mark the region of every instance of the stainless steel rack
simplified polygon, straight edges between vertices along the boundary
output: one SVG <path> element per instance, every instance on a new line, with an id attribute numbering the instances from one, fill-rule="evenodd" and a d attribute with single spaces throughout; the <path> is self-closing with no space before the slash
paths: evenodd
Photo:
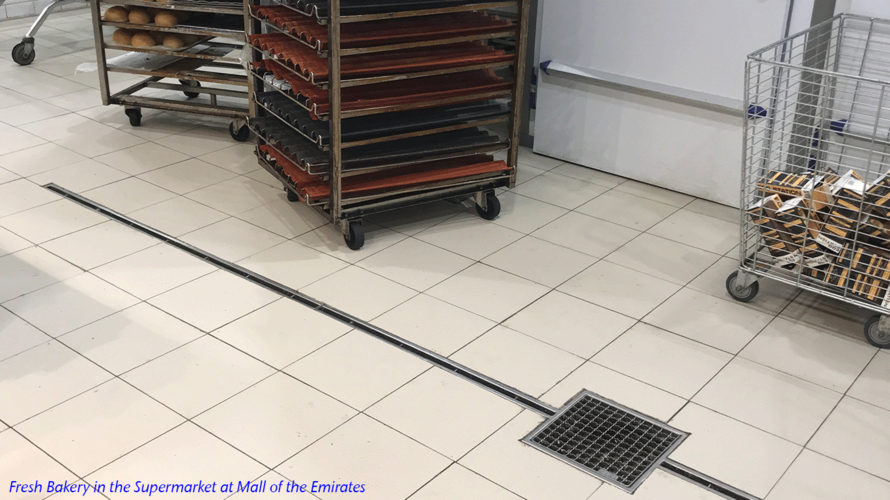
<path id="1" fill-rule="evenodd" d="M 302 201 L 318 209 L 342 230 L 347 246 L 356 250 L 364 245 L 363 216 L 449 198 L 473 196 L 479 215 L 488 220 L 495 218 L 501 210 L 494 189 L 515 186 L 529 0 L 503 2 L 404 0 L 400 11 L 386 11 L 391 2 L 329 0 L 325 2 L 298 0 L 272 0 L 274 8 L 285 8 L 302 16 L 301 26 L 311 19 L 311 32 L 324 34 L 323 39 L 305 39 L 256 9 L 269 8 L 258 0 L 244 0 L 245 28 L 251 48 L 248 58 L 251 128 L 257 136 L 258 163 L 281 182 L 291 202 Z M 471 62 L 438 68 L 382 67 L 374 74 L 344 77 L 344 62 L 348 68 L 351 58 L 470 42 L 484 44 L 496 39 L 512 39 L 515 50 L 509 61 Z M 434 23 L 448 15 L 471 15 L 505 7 L 516 8 L 516 21 L 508 26 L 500 25 L 466 36 L 447 36 L 396 43 L 343 43 L 343 27 L 358 22 L 362 28 L 385 30 L 386 22 L 393 20 Z M 295 64 L 289 67 L 284 52 L 298 52 L 317 68 L 321 61 L 326 65 L 323 78 L 318 71 L 303 71 Z M 507 138 L 492 136 L 484 127 L 508 122 Z M 255 42 L 254 35 L 279 34 L 274 49 Z M 503 71 L 513 66 L 512 83 L 494 72 Z M 489 155 L 506 150 L 507 161 L 498 161 Z M 417 94 L 398 92 L 408 88 Z"/>
<path id="2" fill-rule="evenodd" d="M 166 3 L 137 0 L 93 0 L 91 6 L 101 97 L 104 105 L 123 105 L 132 126 L 140 126 L 143 108 L 219 116 L 233 119 L 229 131 L 233 138 L 242 142 L 248 140 L 250 132 L 247 126 L 249 111 L 248 77 L 242 65 L 241 53 L 245 39 L 244 28 L 244 4 L 239 0 L 171 0 Z M 199 19 L 169 27 L 152 24 L 137 24 L 103 20 L 104 10 L 114 6 L 137 7 L 162 11 L 194 13 Z M 114 43 L 106 28 L 151 32 L 171 33 L 203 38 L 191 47 L 172 49 L 159 44 L 152 47 L 136 47 Z M 147 77 L 137 83 L 112 94 L 109 83 L 109 73 L 122 73 Z M 106 49 L 145 54 L 144 58 L 117 61 L 106 59 Z M 146 88 L 164 91 L 145 95 Z M 231 98 L 221 103 L 218 97 Z M 209 98 L 199 99 L 203 94 Z"/>

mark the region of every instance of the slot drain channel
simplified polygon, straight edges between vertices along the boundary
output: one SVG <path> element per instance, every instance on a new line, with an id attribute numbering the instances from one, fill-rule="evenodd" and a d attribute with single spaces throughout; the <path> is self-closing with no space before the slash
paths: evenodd
<path id="1" fill-rule="evenodd" d="M 529 395 L 467 367 L 290 288 L 184 242 L 55 184 L 49 183 L 45 188 L 71 201 L 164 242 L 271 291 L 295 301 L 410 353 L 498 395 L 548 418 L 522 441 L 562 461 L 630 492 L 634 491 L 656 467 L 730 500 L 755 500 L 759 499 L 699 472 L 666 458 L 685 438 L 687 434 L 587 391 L 583 391 L 561 409 L 557 409 Z"/>

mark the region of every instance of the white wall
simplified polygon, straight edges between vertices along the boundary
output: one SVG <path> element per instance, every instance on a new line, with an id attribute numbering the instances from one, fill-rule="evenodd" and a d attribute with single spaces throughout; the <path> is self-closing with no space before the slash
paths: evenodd
<path id="1" fill-rule="evenodd" d="M 860 15 L 890 19 L 890 1 L 886 0 L 837 0 L 835 13 L 850 13 Z"/>

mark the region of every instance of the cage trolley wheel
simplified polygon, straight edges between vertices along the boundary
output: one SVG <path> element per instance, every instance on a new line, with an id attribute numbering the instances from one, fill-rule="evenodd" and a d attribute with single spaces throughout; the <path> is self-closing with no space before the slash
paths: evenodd
<path id="1" fill-rule="evenodd" d="M 34 47 L 33 42 L 29 44 L 23 41 L 17 44 L 12 48 L 11 55 L 14 62 L 23 66 L 29 65 L 34 61 L 36 54 Z"/>
<path id="2" fill-rule="evenodd" d="M 728 276 L 726 280 L 726 288 L 728 293 L 736 300 L 740 302 L 748 302 L 754 299 L 759 291 L 759 283 L 755 280 L 746 287 L 743 287 L 738 284 L 738 276 L 739 272 L 735 271 Z"/>
<path id="3" fill-rule="evenodd" d="M 362 248 L 365 242 L 365 238 L 363 226 L 361 221 L 350 221 L 348 227 L 348 235 L 344 234 L 344 238 L 348 247 L 353 250 L 358 250 Z"/>
<path id="4" fill-rule="evenodd" d="M 874 346 L 880 348 L 890 348 L 890 328 L 881 328 L 881 314 L 876 314 L 869 318 L 864 325 L 864 333 L 867 341 Z M 890 318 L 884 322 L 890 323 Z"/>
<path id="5" fill-rule="evenodd" d="M 198 81 L 179 80 L 180 84 L 187 86 L 196 87 L 201 87 L 201 83 Z M 183 91 L 185 96 L 190 99 L 196 98 L 200 96 L 200 92 Z"/>
<path id="6" fill-rule="evenodd" d="M 239 142 L 244 142 L 248 140 L 250 136 L 250 130 L 246 124 L 239 127 L 235 122 L 231 122 L 229 126 L 229 133 L 233 139 Z"/>
<path id="7" fill-rule="evenodd" d="M 486 220 L 493 220 L 499 215 L 501 208 L 500 203 L 493 191 L 482 193 L 477 193 L 476 200 L 476 210 L 480 217 Z"/>
<path id="8" fill-rule="evenodd" d="M 141 124 L 142 114 L 140 109 L 136 108 L 125 108 L 125 113 L 129 119 L 130 125 L 134 127 L 139 127 Z"/>

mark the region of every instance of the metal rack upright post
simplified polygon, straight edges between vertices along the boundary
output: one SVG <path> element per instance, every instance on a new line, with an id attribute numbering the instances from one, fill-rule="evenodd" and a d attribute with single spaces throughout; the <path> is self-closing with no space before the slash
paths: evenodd
<path id="1" fill-rule="evenodd" d="M 273 1 L 273 5 L 260 5 L 257 0 L 245 0 L 246 29 L 254 56 L 250 62 L 251 126 L 257 136 L 259 164 L 281 181 L 291 201 L 301 201 L 316 207 L 340 228 L 349 247 L 357 250 L 364 244 L 363 216 L 433 201 L 472 195 L 482 218 L 493 219 L 501 211 L 494 189 L 515 186 L 527 36 L 528 0 L 489 2 L 448 0 L 436 2 L 436 8 L 424 8 L 420 0 L 400 11 L 377 11 L 373 2 Z M 515 54 L 505 54 L 484 42 L 501 38 L 515 38 Z M 516 23 L 488 15 L 487 9 L 517 7 Z M 413 24 L 442 34 L 403 38 Z M 501 123 L 509 125 L 506 139 L 491 135 L 485 127 Z M 513 82 L 506 82 L 494 71 L 513 67 Z M 489 154 L 507 150 L 507 162 L 494 160 Z M 377 43 L 355 41 L 363 37 L 384 40 Z M 343 27 L 352 28 L 344 45 Z M 319 58 L 328 59 L 322 68 Z"/>

